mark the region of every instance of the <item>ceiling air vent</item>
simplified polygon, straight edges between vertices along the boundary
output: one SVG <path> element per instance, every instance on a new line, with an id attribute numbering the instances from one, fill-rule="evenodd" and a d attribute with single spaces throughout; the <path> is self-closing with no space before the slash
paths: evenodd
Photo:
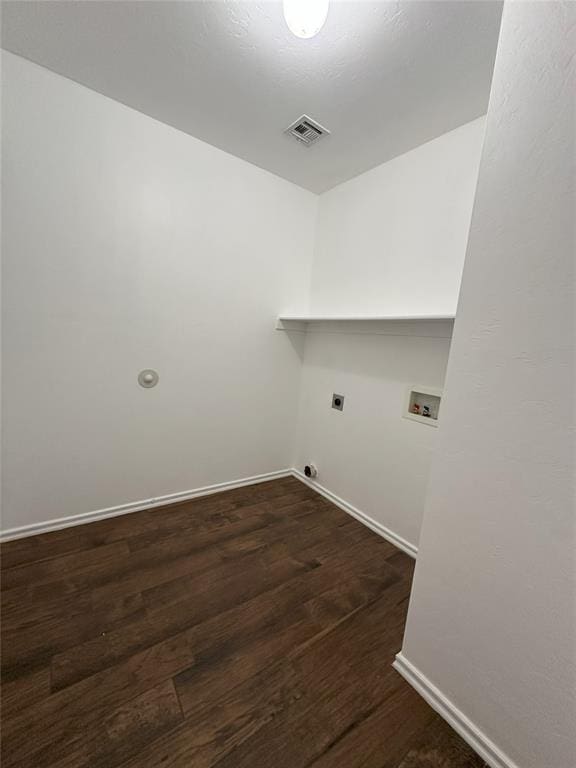
<path id="1" fill-rule="evenodd" d="M 324 136 L 331 132 L 307 116 L 303 115 L 286 129 L 284 132 L 294 137 L 300 142 L 307 146 L 309 146 L 315 143 Z"/>

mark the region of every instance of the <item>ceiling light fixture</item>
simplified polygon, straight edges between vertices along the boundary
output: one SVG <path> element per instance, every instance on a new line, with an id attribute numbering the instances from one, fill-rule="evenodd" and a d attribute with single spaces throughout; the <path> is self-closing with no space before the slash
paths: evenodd
<path id="1" fill-rule="evenodd" d="M 288 27 L 295 36 L 306 39 L 314 37 L 323 27 L 327 19 L 329 4 L 329 0 L 283 0 L 284 17 Z"/>

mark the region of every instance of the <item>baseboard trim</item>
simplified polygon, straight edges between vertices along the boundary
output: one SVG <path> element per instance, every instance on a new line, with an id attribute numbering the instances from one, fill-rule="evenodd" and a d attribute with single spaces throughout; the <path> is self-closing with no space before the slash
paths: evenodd
<path id="1" fill-rule="evenodd" d="M 393 666 L 396 670 L 425 700 L 470 746 L 491 768 L 520 768 L 506 755 L 470 720 L 416 667 L 400 652 L 396 656 Z"/>
<path id="2" fill-rule="evenodd" d="M 357 519 L 369 528 L 383 537 L 410 556 L 416 559 L 418 551 L 417 547 L 352 505 L 324 487 L 320 484 L 308 478 L 299 470 L 293 469 L 292 474 L 302 482 L 322 495 L 344 511 Z"/>
<path id="3" fill-rule="evenodd" d="M 148 509 L 167 505 L 242 487 L 292 476 L 292 469 L 286 469 L 240 479 L 211 485 L 186 491 L 165 495 L 94 511 L 32 524 L 25 526 L 0 531 L 0 541 L 7 541 L 31 536 L 58 530 Z"/>
<path id="4" fill-rule="evenodd" d="M 0 541 L 8 541 L 46 533 L 135 512 L 194 499 L 224 491 L 283 478 L 293 476 L 377 533 L 413 558 L 417 557 L 418 548 L 318 483 L 310 480 L 297 469 L 286 469 L 194 489 L 142 500 L 112 507 L 32 524 L 0 531 Z"/>

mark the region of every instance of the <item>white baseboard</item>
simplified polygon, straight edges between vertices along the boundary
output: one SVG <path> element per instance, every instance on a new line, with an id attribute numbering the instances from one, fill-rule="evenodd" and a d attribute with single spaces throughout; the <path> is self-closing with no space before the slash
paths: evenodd
<path id="1" fill-rule="evenodd" d="M 308 478 L 299 470 L 293 469 L 292 474 L 298 479 L 325 497 L 337 506 L 357 519 L 372 530 L 377 533 L 413 558 L 417 557 L 418 548 L 413 544 L 409 542 L 383 525 L 324 487 L 318 483 Z"/>
<path id="2" fill-rule="evenodd" d="M 112 507 L 32 524 L 0 531 L 0 541 L 8 541 L 67 528 L 152 508 L 159 507 L 258 483 L 293 476 L 329 500 L 337 506 L 389 541 L 407 554 L 415 558 L 417 554 L 417 548 L 412 544 L 319 484 L 306 478 L 304 474 L 294 468 L 277 471 L 190 490 L 137 501 Z"/>
<path id="3" fill-rule="evenodd" d="M 156 497 L 98 510 L 9 529 L 0 532 L 0 541 L 8 541 L 66 528 L 148 509 L 167 505 L 217 493 L 224 491 L 291 476 L 293 470 L 287 469 L 211 485 L 196 489 Z"/>
<path id="4" fill-rule="evenodd" d="M 404 678 L 425 700 L 472 748 L 491 768 L 520 768 L 507 756 L 472 722 L 423 674 L 400 652 L 396 656 L 393 666 Z"/>

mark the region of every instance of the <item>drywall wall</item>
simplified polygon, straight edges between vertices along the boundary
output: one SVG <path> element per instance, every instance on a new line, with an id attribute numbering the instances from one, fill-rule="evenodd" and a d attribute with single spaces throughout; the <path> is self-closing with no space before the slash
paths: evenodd
<path id="1" fill-rule="evenodd" d="M 447 327 L 428 329 L 429 335 L 369 335 L 314 333 L 308 337 L 274 332 L 274 315 L 283 310 L 450 312 L 455 304 L 484 122 L 477 120 L 351 181 L 320 198 L 7 52 L 4 56 L 4 286 L 5 425 L 4 434 L 4 530 L 175 493 L 302 464 L 311 457 L 321 466 L 320 482 L 416 548 L 435 430 L 400 418 L 408 384 L 442 385 L 449 347 Z M 136 386 L 137 372 L 149 367 L 159 370 L 161 384 L 151 391 Z M 338 415 L 329 408 L 331 392 L 346 392 L 346 411 Z M 411 302 L 422 275 L 427 301 Z M 295 432 L 301 368 L 303 378 L 297 439 Z"/>
<path id="2" fill-rule="evenodd" d="M 316 314 L 455 314 L 457 303 L 484 130 L 485 118 L 479 118 L 353 179 L 322 195 L 320 201 L 311 292 L 311 307 Z"/>
<path id="3" fill-rule="evenodd" d="M 3 82 L 4 440 L 4 530 L 288 467 L 290 462 L 301 363 L 296 340 L 274 331 L 275 314 L 308 293 L 317 196 L 9 53 L 3 56 Z M 139 370 L 157 368 L 161 381 L 155 389 L 143 389 L 136 383 Z"/>
<path id="4" fill-rule="evenodd" d="M 574 487 L 574 293 L 575 127 L 574 122 L 576 5 L 569 3 L 506 2 L 457 320 L 448 370 L 442 428 L 433 468 L 402 655 L 499 749 L 491 764 L 524 768 L 571 768 L 576 765 L 576 530 Z"/>
<path id="5" fill-rule="evenodd" d="M 310 300 L 314 314 L 450 314 L 455 312 L 483 137 L 484 118 L 464 126 L 356 178 L 321 196 Z M 308 461 L 316 462 L 320 473 L 316 481 L 416 550 L 418 542 L 432 451 L 436 443 L 437 429 L 402 418 L 407 387 L 415 384 L 439 387 L 443 385 L 450 344 L 451 327 L 447 323 L 418 325 L 379 324 L 371 334 L 351 323 L 335 332 L 335 326 L 314 327 L 306 338 L 295 465 L 299 469 Z M 330 408 L 333 392 L 346 395 L 344 412 Z"/>
<path id="6" fill-rule="evenodd" d="M 301 470 L 306 463 L 313 462 L 320 471 L 316 482 L 375 522 L 380 529 L 413 552 L 417 550 L 432 452 L 436 442 L 437 428 L 402 418 L 408 386 L 415 384 L 442 387 L 449 353 L 451 324 L 447 322 L 437 329 L 427 326 L 399 335 L 382 324 L 377 332 L 359 333 L 350 326 L 341 332 L 331 332 L 329 328 L 307 333 L 304 358 L 295 467 Z M 332 409 L 332 393 L 344 394 L 344 411 Z M 423 331 L 434 335 L 425 337 Z"/>

